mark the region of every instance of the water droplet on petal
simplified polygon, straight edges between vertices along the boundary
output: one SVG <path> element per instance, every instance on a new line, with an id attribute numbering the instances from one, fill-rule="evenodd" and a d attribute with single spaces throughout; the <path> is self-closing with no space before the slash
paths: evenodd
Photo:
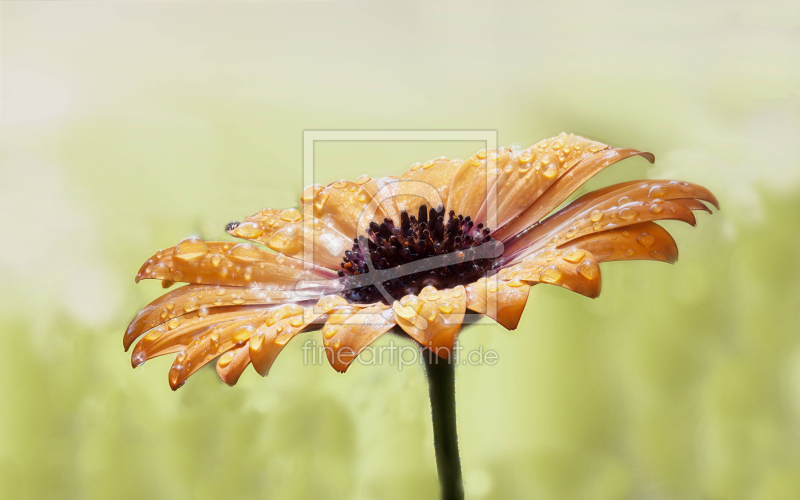
<path id="1" fill-rule="evenodd" d="M 590 219 L 592 222 L 596 222 L 600 221 L 603 217 L 603 212 L 599 210 L 594 210 L 591 214 Z"/>
<path id="2" fill-rule="evenodd" d="M 180 320 L 179 322 L 178 318 L 172 318 L 168 323 L 168 327 L 171 331 L 172 330 L 176 328 L 180 325 Z"/>
<path id="3" fill-rule="evenodd" d="M 660 205 L 654 204 L 652 205 L 651 205 L 649 209 L 651 213 L 657 214 L 662 212 L 664 210 L 663 209 Z"/>
<path id="4" fill-rule="evenodd" d="M 455 307 L 451 304 L 446 302 L 438 306 L 437 308 L 441 313 L 446 314 L 451 314 L 455 309 Z"/>
<path id="5" fill-rule="evenodd" d="M 625 207 L 620 210 L 618 215 L 622 219 L 626 220 L 630 220 L 637 216 L 637 211 L 629 207 Z"/>
<path id="6" fill-rule="evenodd" d="M 346 180 L 342 179 L 341 179 L 337 181 L 331 185 L 335 188 L 340 189 L 346 187 L 348 183 L 347 182 Z"/>
<path id="7" fill-rule="evenodd" d="M 287 222 L 295 222 L 301 219 L 302 215 L 300 211 L 294 208 L 290 208 L 283 211 L 280 215 L 280 219 Z"/>
<path id="8" fill-rule="evenodd" d="M 652 236 L 646 233 L 642 233 L 637 239 L 638 242 L 643 246 L 647 247 L 652 246 L 655 242 L 655 238 Z"/>
<path id="9" fill-rule="evenodd" d="M 174 258 L 186 261 L 191 261 L 204 257 L 208 252 L 208 247 L 205 241 L 196 237 L 189 237 L 179 242 L 176 246 L 173 252 L 173 258 Z"/>
<path id="10" fill-rule="evenodd" d="M 228 254 L 231 258 L 245 262 L 253 262 L 262 259 L 262 253 L 254 245 L 247 243 L 240 243 L 231 248 Z"/>
<path id="11" fill-rule="evenodd" d="M 592 280 L 596 278 L 598 273 L 598 269 L 590 262 L 585 262 L 578 267 L 579 273 L 587 279 Z"/>
<path id="12" fill-rule="evenodd" d="M 662 186 L 658 185 L 652 187 L 649 191 L 648 196 L 650 198 L 662 198 L 664 197 L 666 193 L 666 189 Z"/>
<path id="13" fill-rule="evenodd" d="M 548 266 L 541 271 L 541 281 L 548 283 L 556 283 L 561 279 L 562 275 L 561 271 L 555 266 Z"/>
<path id="14" fill-rule="evenodd" d="M 241 326 L 234 331 L 231 338 L 234 343 L 239 343 L 243 342 L 247 340 L 252 336 L 255 331 L 254 327 L 249 325 Z"/>
<path id="15" fill-rule="evenodd" d="M 362 185 L 370 181 L 372 179 L 367 175 L 361 175 L 356 181 L 357 184 Z"/>
<path id="16" fill-rule="evenodd" d="M 229 351 L 225 353 L 219 358 L 218 365 L 219 367 L 224 368 L 228 366 L 231 363 L 235 356 L 235 352 Z"/>
<path id="17" fill-rule="evenodd" d="M 572 263 L 576 263 L 580 261 L 583 257 L 585 255 L 585 251 L 580 249 L 574 249 L 567 251 L 564 255 L 563 259 L 568 262 Z"/>
<path id="18" fill-rule="evenodd" d="M 162 262 L 160 262 L 153 267 L 152 272 L 152 276 L 156 279 L 165 279 L 169 278 L 170 274 L 170 269 L 168 265 Z"/>
<path id="19" fill-rule="evenodd" d="M 197 299 L 193 298 L 190 298 L 185 301 L 184 305 L 184 309 L 186 313 L 188 313 L 193 311 L 198 308 L 198 303 Z"/>
<path id="20" fill-rule="evenodd" d="M 558 171 L 557 167 L 554 164 L 550 164 L 544 169 L 543 174 L 546 178 L 552 178 L 556 176 Z"/>

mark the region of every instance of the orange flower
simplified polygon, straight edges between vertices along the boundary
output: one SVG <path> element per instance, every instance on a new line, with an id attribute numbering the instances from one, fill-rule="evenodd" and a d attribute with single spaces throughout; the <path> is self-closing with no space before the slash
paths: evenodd
<path id="1" fill-rule="evenodd" d="M 399 177 L 338 181 L 328 186 L 309 186 L 301 195 L 301 209 L 265 210 L 227 226 L 229 234 L 271 248 L 275 254 L 251 243 L 209 242 L 190 237 L 146 260 L 136 278 L 189 283 L 154 300 L 135 317 L 123 338 L 126 350 L 141 336 L 131 355 L 134 368 L 154 357 L 177 352 L 168 379 L 174 390 L 203 365 L 218 357 L 217 371 L 222 380 L 233 386 L 249 363 L 264 376 L 282 349 L 297 333 L 320 328 L 328 360 L 337 371 L 344 372 L 360 352 L 393 327 L 443 357 L 449 356 L 465 318 L 486 314 L 511 331 L 517 327 L 531 286 L 542 282 L 555 285 L 595 298 L 602 288 L 599 263 L 622 260 L 651 260 L 675 263 L 679 252 L 671 235 L 654 221 L 674 218 L 695 225 L 694 210 L 710 211 L 703 201 L 718 207 L 717 199 L 707 189 L 687 182 L 652 180 L 626 182 L 588 193 L 545 218 L 590 177 L 609 165 L 637 154 L 653 162 L 651 153 L 614 148 L 578 136 L 563 134 L 522 150 L 480 151 L 465 161 L 442 158 L 415 165 Z"/>

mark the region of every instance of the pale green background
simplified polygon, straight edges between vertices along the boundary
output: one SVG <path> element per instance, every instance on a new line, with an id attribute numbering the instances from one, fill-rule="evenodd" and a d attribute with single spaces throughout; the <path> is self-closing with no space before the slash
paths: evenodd
<path id="1" fill-rule="evenodd" d="M 466 491 L 472 499 L 800 499 L 800 166 L 800 10 L 797 3 L 686 2 L 591 5 L 571 3 L 432 4 L 399 2 L 208 3 L 1 3 L 2 93 L 0 135 L 0 298 L 0 498 L 113 498 L 426 499 L 438 496 L 426 388 L 422 369 L 356 365 L 344 376 L 325 365 L 303 366 L 299 340 L 289 345 L 266 380 L 249 369 L 234 389 L 221 384 L 212 368 L 202 370 L 175 394 L 167 385 L 168 359 L 161 358 L 133 371 L 121 345 L 123 328 L 138 309 L 161 292 L 157 283 L 133 284 L 134 272 L 152 252 L 191 234 L 220 239 L 226 222 L 264 208 L 295 206 L 302 184 L 302 131 L 306 129 L 493 129 L 503 145 L 532 143 L 567 130 L 612 144 L 653 151 L 658 162 L 630 159 L 591 180 L 590 188 L 637 177 L 682 179 L 703 184 L 717 193 L 724 211 L 711 217 L 700 213 L 698 228 L 668 223 L 682 250 L 677 266 L 645 262 L 604 264 L 602 296 L 593 301 L 553 286 L 535 286 L 517 332 L 482 324 L 462 333 L 462 345 L 497 350 L 497 366 L 460 366 L 457 379 L 460 435 Z M 401 173 L 410 163 L 441 155 L 464 158 L 481 146 L 474 143 L 347 144 L 317 146 L 317 181 Z"/>

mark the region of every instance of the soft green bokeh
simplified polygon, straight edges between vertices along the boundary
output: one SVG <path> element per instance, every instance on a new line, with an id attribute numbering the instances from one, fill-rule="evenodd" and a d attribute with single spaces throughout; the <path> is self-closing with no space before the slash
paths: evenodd
<path id="1" fill-rule="evenodd" d="M 674 178 L 701 183 L 716 192 L 724 209 L 712 217 L 700 214 L 698 228 L 668 223 L 682 251 L 677 266 L 646 262 L 604 264 L 602 296 L 593 301 L 556 287 L 535 286 L 517 332 L 480 324 L 460 336 L 466 349 L 494 349 L 500 357 L 496 366 L 459 366 L 457 385 L 461 447 L 467 496 L 476 499 L 800 499 L 800 71 L 800 10 L 797 3 L 543 4 L 331 3 L 2 3 L 0 33 L 2 64 L 2 120 L 0 130 L 0 221 L 6 235 L 0 247 L 0 498 L 122 498 L 436 499 L 437 486 L 426 384 L 420 367 L 355 366 L 343 377 L 325 365 L 304 365 L 300 340 L 288 345 L 266 380 L 249 370 L 234 389 L 222 384 L 212 368 L 203 369 L 175 394 L 167 386 L 168 359 L 157 359 L 133 371 L 120 342 L 132 314 L 162 291 L 157 283 L 133 284 L 133 273 L 152 252 L 191 234 L 220 239 L 225 222 L 266 208 L 295 206 L 302 186 L 302 131 L 317 129 L 497 129 L 501 144 L 530 144 L 566 130 L 616 145 L 653 151 L 658 162 L 630 159 L 593 178 L 585 190 L 633 178 Z M 471 155 L 481 144 L 449 143 L 321 143 L 316 149 L 318 183 L 348 176 L 398 174 L 416 160 Z"/>

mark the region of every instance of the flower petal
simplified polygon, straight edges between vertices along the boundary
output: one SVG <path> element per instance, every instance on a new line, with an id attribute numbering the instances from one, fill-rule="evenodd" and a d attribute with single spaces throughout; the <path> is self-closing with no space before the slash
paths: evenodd
<path id="1" fill-rule="evenodd" d="M 597 259 L 591 252 L 583 250 L 576 250 L 569 252 L 556 249 L 547 249 L 527 257 L 520 262 L 512 266 L 501 270 L 497 275 L 500 280 L 509 282 L 520 281 L 530 283 L 545 283 L 560 286 L 591 298 L 597 297 L 601 289 L 601 275 Z"/>
<path id="2" fill-rule="evenodd" d="M 283 255 L 304 259 L 305 244 L 313 250 L 313 257 L 308 260 L 316 265 L 331 269 L 338 269 L 342 255 L 352 242 L 352 239 L 347 237 L 329 225 L 314 217 L 312 201 L 315 193 L 324 188 L 320 186 L 310 186 L 303 194 L 308 197 L 308 206 L 304 205 L 305 216 L 295 208 L 283 210 L 265 209 L 251 216 L 246 217 L 244 221 L 228 231 L 233 236 L 258 242 Z"/>
<path id="3" fill-rule="evenodd" d="M 357 179 L 356 183 L 362 186 L 378 204 L 385 215 L 394 221 L 398 221 L 400 217 L 400 211 L 397 205 L 395 191 L 396 185 L 399 179 L 397 176 L 389 176 L 377 179 L 372 179 L 365 175 Z"/>
<path id="4" fill-rule="evenodd" d="M 671 264 L 677 261 L 678 255 L 678 248 L 673 238 L 666 230 L 652 221 L 583 236 L 557 248 L 566 254 L 573 250 L 587 250 L 597 257 L 598 262 L 606 262 L 624 260 L 653 260 L 666 262 Z"/>
<path id="5" fill-rule="evenodd" d="M 448 198 L 450 185 L 456 173 L 460 169 L 464 162 L 460 160 L 452 160 L 442 157 L 423 163 L 418 163 L 414 165 L 399 178 L 402 183 L 401 191 L 412 194 L 398 195 L 397 203 L 400 210 L 404 210 L 411 214 L 417 214 L 420 206 L 424 204 L 433 208 L 439 200 L 444 206 L 448 206 Z M 421 189 L 420 184 L 432 187 L 432 192 L 437 194 L 438 200 L 428 198 L 434 198 L 427 189 Z"/>
<path id="6" fill-rule="evenodd" d="M 359 234 L 366 234 L 365 228 L 374 220 L 382 222 L 386 215 L 380 206 L 366 189 L 354 182 L 345 180 L 339 180 L 320 190 L 313 199 L 313 213 L 315 218 L 321 220 L 322 224 L 331 227 L 351 240 Z"/>
<path id="7" fill-rule="evenodd" d="M 223 354 L 218 360 L 216 369 L 221 380 L 230 386 L 235 385 L 243 372 L 250 363 L 249 348 L 247 344 L 237 347 Z"/>
<path id="8" fill-rule="evenodd" d="M 652 163 L 656 160 L 652 154 L 631 149 L 622 149 L 612 148 L 575 136 L 569 136 L 567 143 L 571 145 L 560 150 L 572 148 L 562 166 L 555 169 L 542 165 L 542 161 L 555 157 L 550 153 L 544 153 L 534 147 L 516 154 L 514 168 L 506 169 L 498 182 L 498 224 L 494 236 L 499 239 L 504 240 L 516 234 L 542 219 L 557 207 L 590 178 L 608 166 L 633 156 L 640 155 Z M 523 163 L 528 157 L 530 162 Z M 534 149 L 535 153 L 526 152 Z"/>
<path id="9" fill-rule="evenodd" d="M 276 255 L 264 251 L 249 243 L 215 242 L 205 242 L 197 238 L 187 238 L 174 247 L 158 252 L 143 264 L 136 277 L 137 282 L 142 279 L 154 279 L 181 282 L 239 286 L 266 287 L 274 285 L 289 285 L 304 281 L 321 281 L 325 278 L 334 278 L 335 274 L 329 270 L 317 267 L 305 269 L 302 261 L 284 256 L 280 254 Z"/>
<path id="10" fill-rule="evenodd" d="M 304 308 L 301 315 L 290 309 L 277 308 L 265 321 L 264 325 L 260 326 L 255 335 L 249 339 L 250 357 L 254 368 L 261 376 L 267 376 L 271 367 L 278 355 L 286 344 L 299 333 L 305 330 L 334 308 L 347 305 L 347 301 L 339 296 L 328 296 L 321 300 L 314 306 Z"/>
<path id="11" fill-rule="evenodd" d="M 190 322 L 176 329 L 154 337 L 149 333 L 137 344 L 132 355 L 132 365 L 137 366 L 150 358 L 174 352 L 179 352 L 169 374 L 170 385 L 174 390 L 183 385 L 186 379 L 207 363 L 229 350 L 246 342 L 255 332 L 257 327 L 263 323 L 268 312 L 262 308 L 238 309 L 234 312 L 218 314 L 197 322 Z M 160 328 L 150 332 L 157 334 Z M 302 308 L 297 306 L 302 312 Z"/>
<path id="12" fill-rule="evenodd" d="M 521 316 L 524 310 L 528 297 L 531 285 L 519 280 L 506 280 L 491 278 L 481 278 L 476 282 L 466 286 L 466 308 L 490 317 L 509 330 L 513 330 L 517 328 Z"/>
<path id="13" fill-rule="evenodd" d="M 458 214 L 475 218 L 486 200 L 487 194 L 495 184 L 499 175 L 511 160 L 512 156 L 510 149 L 504 149 L 490 151 L 482 150 L 463 162 L 455 173 L 448 189 L 448 199 L 447 210 L 454 210 Z"/>
<path id="14" fill-rule="evenodd" d="M 691 210 L 705 208 L 703 204 L 698 204 L 696 200 L 704 200 L 716 205 L 716 198 L 703 187 L 685 182 L 649 180 L 625 183 L 585 195 L 530 229 L 505 242 L 504 261 L 512 263 L 547 246 L 559 246 L 584 235 L 654 220 L 681 220 L 693 225 L 697 222 Z"/>
<path id="15" fill-rule="evenodd" d="M 343 374 L 360 352 L 395 325 L 387 305 L 379 303 L 361 308 L 350 306 L 339 307 L 333 312 L 322 330 L 324 338 L 323 342 L 328 359 L 332 367 Z"/>
<path id="16" fill-rule="evenodd" d="M 455 343 L 456 337 L 463 323 L 467 301 L 466 292 L 463 286 L 459 285 L 455 288 L 439 290 L 430 286 L 424 288 L 420 291 L 419 296 L 408 295 L 393 303 L 393 310 L 395 321 L 405 332 L 420 344 L 430 349 L 440 357 L 445 359 L 449 357 Z"/>
<path id="17" fill-rule="evenodd" d="M 143 308 L 129 324 L 123 340 L 125 351 L 129 348 L 133 341 L 148 330 L 168 322 L 175 318 L 185 317 L 192 314 L 191 318 L 207 316 L 210 312 L 219 307 L 226 306 L 276 304 L 293 301 L 315 300 L 321 298 L 325 291 L 312 289 L 304 290 L 296 290 L 290 285 L 276 285 L 270 288 L 254 288 L 200 285 L 186 285 L 159 297 Z"/>

